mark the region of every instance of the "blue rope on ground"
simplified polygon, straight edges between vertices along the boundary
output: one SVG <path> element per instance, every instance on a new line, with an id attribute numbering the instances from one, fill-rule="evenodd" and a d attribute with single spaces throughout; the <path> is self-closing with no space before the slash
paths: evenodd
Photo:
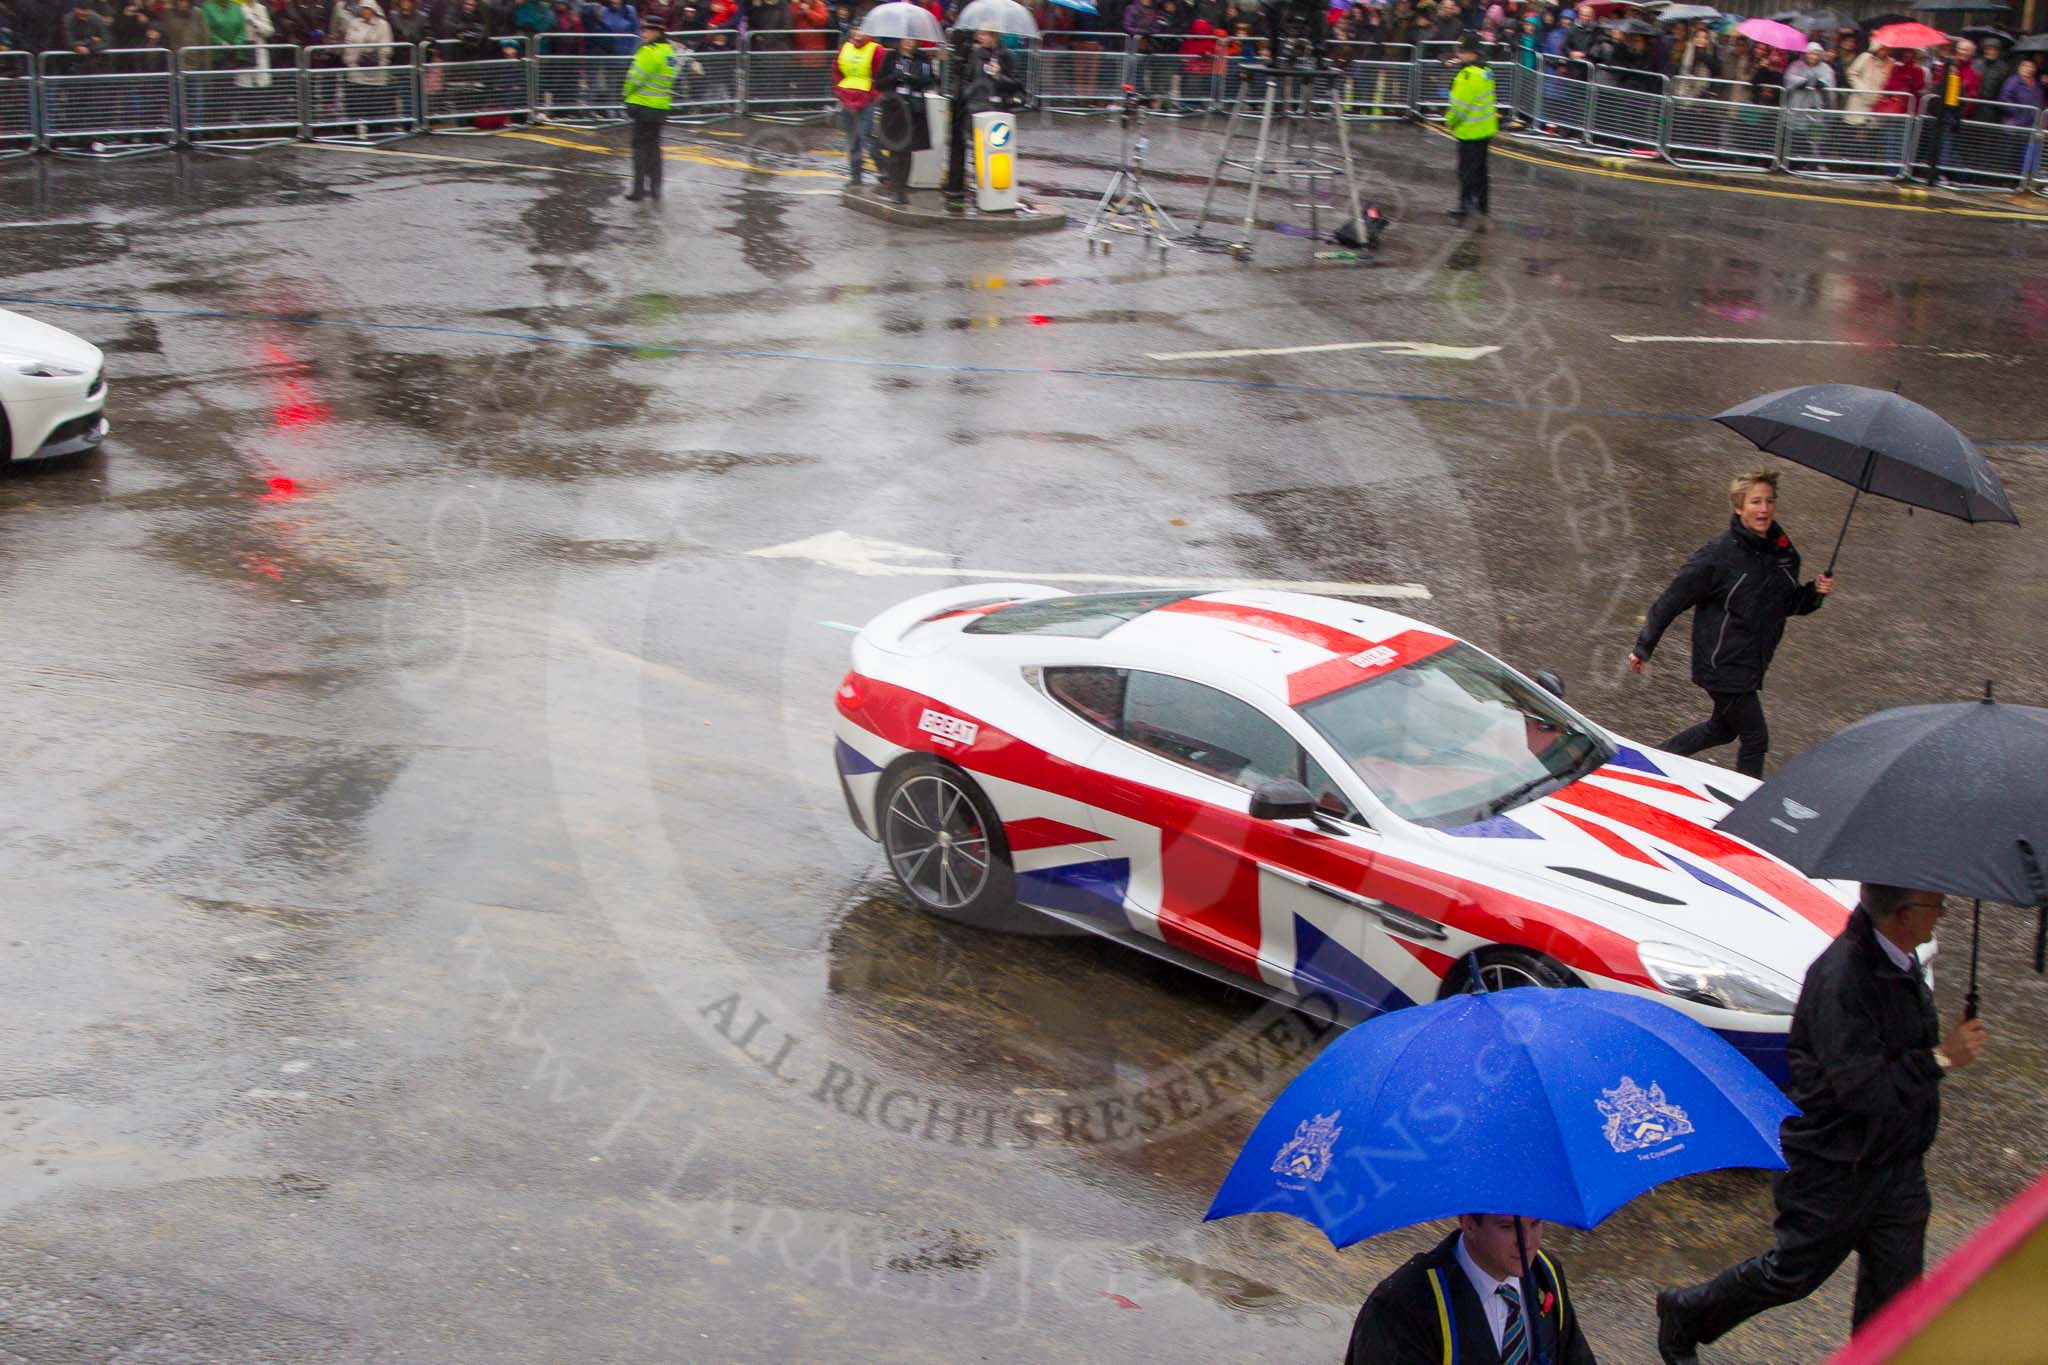
<path id="1" fill-rule="evenodd" d="M 790 361 L 868 368 L 1009 376 L 1056 376 L 1223 387 L 1236 389 L 1378 399 L 1552 413 L 1691 423 L 1712 421 L 1704 415 L 1523 402 L 1494 398 L 1285 383 L 1255 380 L 1065 367 L 1020 367 L 961 365 L 852 356 L 617 341 L 495 329 L 419 323 L 393 323 L 213 309 L 172 308 L 0 295 L 0 303 L 137 315 L 181 317 L 202 320 L 241 321 L 373 331 L 467 336 L 615 351 Z M 1978 446 L 2048 447 L 2048 437 L 1978 439 Z"/>

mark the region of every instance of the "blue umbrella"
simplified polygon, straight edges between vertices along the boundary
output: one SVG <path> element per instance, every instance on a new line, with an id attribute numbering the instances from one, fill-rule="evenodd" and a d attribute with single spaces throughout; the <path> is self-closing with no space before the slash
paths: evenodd
<path id="1" fill-rule="evenodd" d="M 1092 15 L 1097 13 L 1097 7 L 1093 0 L 1050 0 L 1053 4 Z"/>
<path id="2" fill-rule="evenodd" d="M 1468 1213 L 1515 1214 L 1589 1229 L 1639 1193 L 1680 1176 L 1727 1167 L 1784 1168 L 1776 1130 L 1797 1109 L 1741 1053 L 1704 1026 L 1658 1001 L 1598 990 L 1526 988 L 1457 997 L 1373 1017 L 1334 1042 L 1287 1087 L 1251 1133 L 1205 1217 L 1280 1211 L 1315 1224 L 1340 1248 L 1389 1230 Z"/>

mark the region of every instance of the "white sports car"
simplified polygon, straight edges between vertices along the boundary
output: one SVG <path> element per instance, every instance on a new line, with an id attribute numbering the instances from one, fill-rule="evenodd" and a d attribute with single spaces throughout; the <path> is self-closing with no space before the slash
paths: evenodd
<path id="1" fill-rule="evenodd" d="M 1629 743 L 1563 704 L 1554 677 L 1537 684 L 1471 645 L 1414 620 L 1340 600 L 1280 592 L 1061 594 L 1045 587 L 1004 583 L 927 593 L 882 613 L 859 633 L 838 696 L 837 765 L 853 822 L 882 843 L 895 877 L 922 907 L 986 923 L 1015 903 L 1280 997 L 1315 998 L 1353 1017 L 1468 989 L 1474 965 L 1488 987 L 1582 985 L 1660 998 L 1707 1024 L 1782 1082 L 1788 1022 L 1807 966 L 1844 926 L 1856 887 L 1812 880 L 1715 826 L 1756 781 Z"/>
<path id="2" fill-rule="evenodd" d="M 60 329 L 16 313 L 0 310 L 0 464 L 81 453 L 100 445 L 108 429 L 103 413 L 106 395 L 102 352 L 95 346 Z"/>

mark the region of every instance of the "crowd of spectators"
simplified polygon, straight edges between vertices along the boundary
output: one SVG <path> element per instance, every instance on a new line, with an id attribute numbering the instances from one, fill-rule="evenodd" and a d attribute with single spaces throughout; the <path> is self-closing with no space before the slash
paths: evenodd
<path id="1" fill-rule="evenodd" d="M 2001 39 L 1960 37 L 1941 51 L 1887 51 L 1871 44 L 1863 28 L 1816 33 L 1806 53 L 1788 53 L 1741 36 L 1721 24 L 1648 22 L 1535 0 L 1395 0 L 1333 7 L 1329 15 L 1330 52 L 1341 61 L 1445 60 L 1459 38 L 1474 33 L 1489 57 L 1555 75 L 1690 99 L 1846 112 L 1853 121 L 1877 114 L 1916 112 L 1923 92 L 1942 94 L 1944 119 L 2032 126 L 2044 100 L 2041 55 L 2010 53 Z M 550 50 L 631 55 L 645 14 L 700 51 L 736 47 L 751 32 L 756 49 L 832 52 L 871 0 L 378 0 L 0 0 L 0 49 L 68 51 L 85 62 L 108 50 L 263 44 L 416 44 L 436 39 L 446 56 L 460 60 L 493 56 L 495 37 L 555 35 Z M 1102 0 L 1095 15 L 1043 0 L 1027 0 L 1048 47 L 1174 55 L 1194 83 L 1239 59 L 1269 56 L 1261 0 Z M 917 0 L 947 25 L 964 0 Z"/>

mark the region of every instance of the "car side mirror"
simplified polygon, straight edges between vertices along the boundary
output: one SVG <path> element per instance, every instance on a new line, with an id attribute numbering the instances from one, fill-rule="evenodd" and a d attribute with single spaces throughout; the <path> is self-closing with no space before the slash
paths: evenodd
<path id="1" fill-rule="evenodd" d="M 1315 811 L 1314 799 L 1309 791 L 1299 782 L 1285 778 L 1266 781 L 1255 788 L 1251 799 L 1249 813 L 1252 818 L 1263 820 L 1291 820 L 1312 818 Z"/>
<path id="2" fill-rule="evenodd" d="M 1566 696 L 1565 686 L 1561 678 L 1555 671 L 1546 668 L 1534 670 L 1532 680 L 1545 690 L 1561 700 Z"/>

